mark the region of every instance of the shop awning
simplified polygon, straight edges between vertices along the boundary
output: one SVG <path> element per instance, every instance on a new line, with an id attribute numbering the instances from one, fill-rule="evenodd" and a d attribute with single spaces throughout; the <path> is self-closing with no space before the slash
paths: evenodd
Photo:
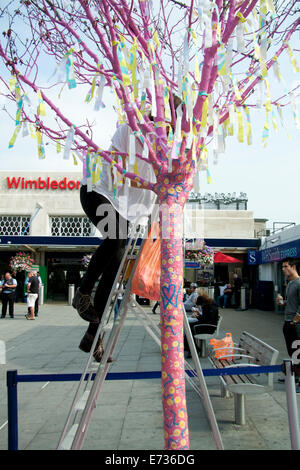
<path id="1" fill-rule="evenodd" d="M 220 252 L 216 252 L 214 255 L 214 263 L 242 263 L 242 261 L 236 258 L 225 254 Z"/>

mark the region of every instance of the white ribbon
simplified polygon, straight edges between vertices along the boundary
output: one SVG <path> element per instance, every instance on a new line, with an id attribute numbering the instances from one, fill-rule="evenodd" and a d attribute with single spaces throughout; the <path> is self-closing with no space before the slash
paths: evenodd
<path id="1" fill-rule="evenodd" d="M 66 160 L 70 158 L 70 153 L 71 147 L 73 143 L 75 132 L 75 128 L 72 126 L 68 132 L 65 143 L 65 145 L 63 159 L 67 159 Z"/>
<path id="2" fill-rule="evenodd" d="M 234 129 L 235 121 L 235 111 L 233 103 L 232 105 L 231 103 L 228 107 L 229 115 L 230 124 Z"/>
<path id="3" fill-rule="evenodd" d="M 194 176 L 193 183 L 194 192 L 197 193 L 201 192 L 200 191 L 200 180 L 199 182 L 200 177 L 199 173 L 197 170 Z"/>
<path id="4" fill-rule="evenodd" d="M 27 122 L 25 121 L 23 121 L 22 130 L 22 137 L 25 137 L 29 135 L 29 131 Z"/>
<path id="5" fill-rule="evenodd" d="M 245 48 L 244 33 L 244 26 L 242 22 L 241 21 L 237 24 L 236 29 L 236 35 L 237 47 L 237 51 L 241 53 L 245 52 Z"/>
<path id="6" fill-rule="evenodd" d="M 218 135 L 219 117 L 216 111 L 213 118 L 213 138 L 212 147 L 214 151 L 218 153 Z"/>
<path id="7" fill-rule="evenodd" d="M 178 90 L 178 97 L 181 98 L 182 98 L 182 64 L 181 57 L 178 64 L 178 74 L 177 78 Z"/>
<path id="8" fill-rule="evenodd" d="M 155 84 L 153 75 L 151 73 L 151 113 L 153 117 L 156 117 L 157 113 L 156 99 Z"/>
<path id="9" fill-rule="evenodd" d="M 207 120 L 208 126 L 214 125 L 213 124 L 213 102 L 211 94 L 208 99 L 209 99 L 208 104 L 207 116 Z"/>
<path id="10" fill-rule="evenodd" d="M 135 135 L 131 133 L 129 137 L 129 151 L 128 149 L 129 157 L 129 165 L 133 166 L 135 162 L 136 155 L 135 144 Z"/>
<path id="11" fill-rule="evenodd" d="M 75 150 L 74 152 L 78 159 L 82 162 L 83 162 L 83 156 L 78 152 L 80 151 Z"/>
<path id="12" fill-rule="evenodd" d="M 189 50 L 188 37 L 188 33 L 186 33 L 184 38 L 183 45 L 183 64 L 184 76 L 187 76 L 189 72 Z"/>
<path id="13" fill-rule="evenodd" d="M 181 134 L 182 116 L 183 112 L 182 108 L 182 104 L 181 104 L 177 107 L 176 114 L 177 118 L 176 121 L 176 125 L 174 137 L 174 142 L 176 141 L 180 141 L 181 139 Z"/>
<path id="14" fill-rule="evenodd" d="M 148 159 L 149 153 L 149 149 L 147 144 L 146 143 L 145 141 L 143 147 L 142 156 L 143 158 Z"/>
<path id="15" fill-rule="evenodd" d="M 256 88 L 256 104 L 257 108 L 261 109 L 263 102 L 263 82 L 264 81 L 260 80 Z"/>
<path id="16" fill-rule="evenodd" d="M 97 89 L 96 100 L 94 106 L 94 110 L 97 111 L 100 109 L 102 102 L 103 93 L 105 82 L 105 77 L 102 75 L 101 74 L 99 85 L 98 83 Z"/>

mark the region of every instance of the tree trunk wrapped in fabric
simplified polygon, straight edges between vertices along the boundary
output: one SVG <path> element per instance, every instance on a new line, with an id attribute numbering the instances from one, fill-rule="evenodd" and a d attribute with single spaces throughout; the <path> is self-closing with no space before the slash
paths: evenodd
<path id="1" fill-rule="evenodd" d="M 199 171 L 205 171 L 209 181 L 208 148 L 212 148 L 215 158 L 225 151 L 226 137 L 236 133 L 240 142 L 252 143 L 250 111 L 257 106 L 265 113 L 263 144 L 268 142 L 270 117 L 277 113 L 282 120 L 281 107 L 287 102 L 292 105 L 297 126 L 299 122 L 294 89 L 287 90 L 279 63 L 282 54 L 287 53 L 295 71 L 299 70 L 290 41 L 299 23 L 296 13 L 296 0 L 283 2 L 279 5 L 271 0 L 213 1 L 207 0 L 176 1 L 124 0 L 33 0 L 20 2 L 7 0 L 1 4 L 2 31 L 0 45 L 2 92 L 8 96 L 8 103 L 16 103 L 16 109 L 4 108 L 15 120 L 8 146 L 13 149 L 16 140 L 30 135 L 36 141 L 38 158 L 45 159 L 48 142 L 54 142 L 57 152 L 63 151 L 63 159 L 82 160 L 89 186 L 101 178 L 103 162 L 109 162 L 112 169 L 112 183 L 117 196 L 119 187 L 131 181 L 138 187 L 154 191 L 158 196 L 160 211 L 161 249 L 161 277 L 162 399 L 164 414 L 165 449 L 187 449 L 189 445 L 184 379 L 182 304 L 183 270 L 182 247 L 182 215 L 185 203 L 192 188 L 199 192 Z M 131 129 L 128 152 L 102 150 L 90 119 L 88 108 L 92 102 L 101 119 L 107 119 L 104 96 L 105 87 L 111 88 L 119 124 L 127 122 Z M 271 98 L 268 70 L 272 67 L 284 90 L 279 99 Z M 137 172 L 137 160 L 149 163 L 156 172 L 156 184 Z M 76 110 L 82 111 L 82 122 L 73 122 L 74 114 L 68 107 L 68 101 L 60 98 L 75 95 Z M 77 100 L 81 90 L 85 107 Z M 135 151 L 137 141 L 143 150 L 140 154 Z M 44 78 L 51 75 L 51 86 Z"/>

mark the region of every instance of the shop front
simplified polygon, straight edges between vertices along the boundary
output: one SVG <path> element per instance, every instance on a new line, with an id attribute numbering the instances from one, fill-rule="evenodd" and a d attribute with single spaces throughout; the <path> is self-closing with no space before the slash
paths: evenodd
<path id="1" fill-rule="evenodd" d="M 275 293 L 280 292 L 284 297 L 287 283 L 282 271 L 282 260 L 288 257 L 299 259 L 300 263 L 300 239 L 296 239 L 276 246 L 266 248 L 261 250 L 261 277 L 271 277 L 274 284 L 274 289 Z"/>
<path id="2" fill-rule="evenodd" d="M 95 237 L 35 237 L 28 236 L 18 237 L 2 236 L 0 239 L 0 260 L 1 274 L 10 270 L 9 264 L 10 258 L 20 251 L 30 253 L 35 260 L 35 268 L 41 276 L 44 288 L 44 301 L 68 301 L 68 288 L 69 284 L 74 284 L 75 288 L 79 286 L 80 279 L 84 275 L 85 269 L 82 262 L 84 255 L 92 253 L 101 242 L 101 238 Z M 25 270 L 17 273 L 19 284 L 24 284 L 26 274 Z"/>
<path id="3" fill-rule="evenodd" d="M 205 244 L 214 249 L 215 255 L 215 262 L 210 265 L 204 265 L 188 260 L 185 261 L 185 268 L 184 275 L 186 286 L 195 281 L 199 287 L 203 287 L 210 288 L 210 292 L 213 293 L 215 300 L 220 292 L 220 287 L 228 283 L 233 285 L 234 277 L 236 273 L 242 280 L 247 292 L 247 303 L 249 306 L 252 301 L 252 291 L 257 283 L 258 277 L 258 266 L 249 264 L 248 259 L 248 251 L 258 252 L 259 239 L 205 239 Z"/>
<path id="4" fill-rule="evenodd" d="M 300 225 L 280 232 L 267 237 L 263 240 L 259 251 L 250 250 L 248 256 L 249 265 L 257 266 L 259 274 L 258 290 L 255 294 L 259 300 L 258 307 L 264 310 L 270 310 L 275 309 L 280 311 L 275 301 L 278 292 L 285 297 L 287 283 L 282 271 L 282 260 L 288 257 L 299 259 L 300 265 Z"/>
<path id="5" fill-rule="evenodd" d="M 31 254 L 43 277 L 44 301 L 66 301 L 68 297 L 68 285 L 73 284 L 77 287 L 85 271 L 81 261 L 83 256 L 94 251 L 101 242 L 101 234 L 91 223 L 82 210 L 79 194 L 81 173 L 77 172 L 70 172 L 66 175 L 56 172 L 0 172 L 0 269 L 2 273 L 9 269 L 9 260 L 18 250 Z M 232 280 L 234 272 L 238 272 L 246 281 L 251 279 L 252 274 L 246 261 L 248 249 L 258 250 L 258 239 L 254 237 L 255 220 L 251 211 L 247 210 L 246 199 L 230 197 L 230 201 L 221 195 L 216 204 L 199 202 L 187 203 L 187 212 L 191 211 L 186 218 L 192 227 L 185 226 L 186 237 L 202 236 L 207 245 L 224 254 L 237 258 L 242 263 L 215 263 L 213 269 L 201 266 L 193 267 L 185 265 L 185 278 L 187 282 L 196 282 L 200 285 L 222 284 Z"/>

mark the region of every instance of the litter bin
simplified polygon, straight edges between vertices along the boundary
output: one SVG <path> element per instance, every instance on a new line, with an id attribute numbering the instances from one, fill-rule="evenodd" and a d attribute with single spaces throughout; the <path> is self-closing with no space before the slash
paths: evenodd
<path id="1" fill-rule="evenodd" d="M 241 302 L 240 306 L 242 310 L 246 310 L 248 307 L 247 308 L 246 291 L 246 287 L 243 287 L 242 285 L 241 290 Z"/>
<path id="2" fill-rule="evenodd" d="M 39 289 L 39 298 L 38 302 L 40 306 L 43 305 L 44 301 L 44 285 L 41 285 Z"/>
<path id="3" fill-rule="evenodd" d="M 74 299 L 75 285 L 73 284 L 69 284 L 68 293 L 68 304 L 71 305 L 72 305 L 73 297 Z"/>
<path id="4" fill-rule="evenodd" d="M 208 286 L 208 294 L 211 300 L 212 298 L 214 301 L 214 286 L 210 286 L 209 288 Z"/>

